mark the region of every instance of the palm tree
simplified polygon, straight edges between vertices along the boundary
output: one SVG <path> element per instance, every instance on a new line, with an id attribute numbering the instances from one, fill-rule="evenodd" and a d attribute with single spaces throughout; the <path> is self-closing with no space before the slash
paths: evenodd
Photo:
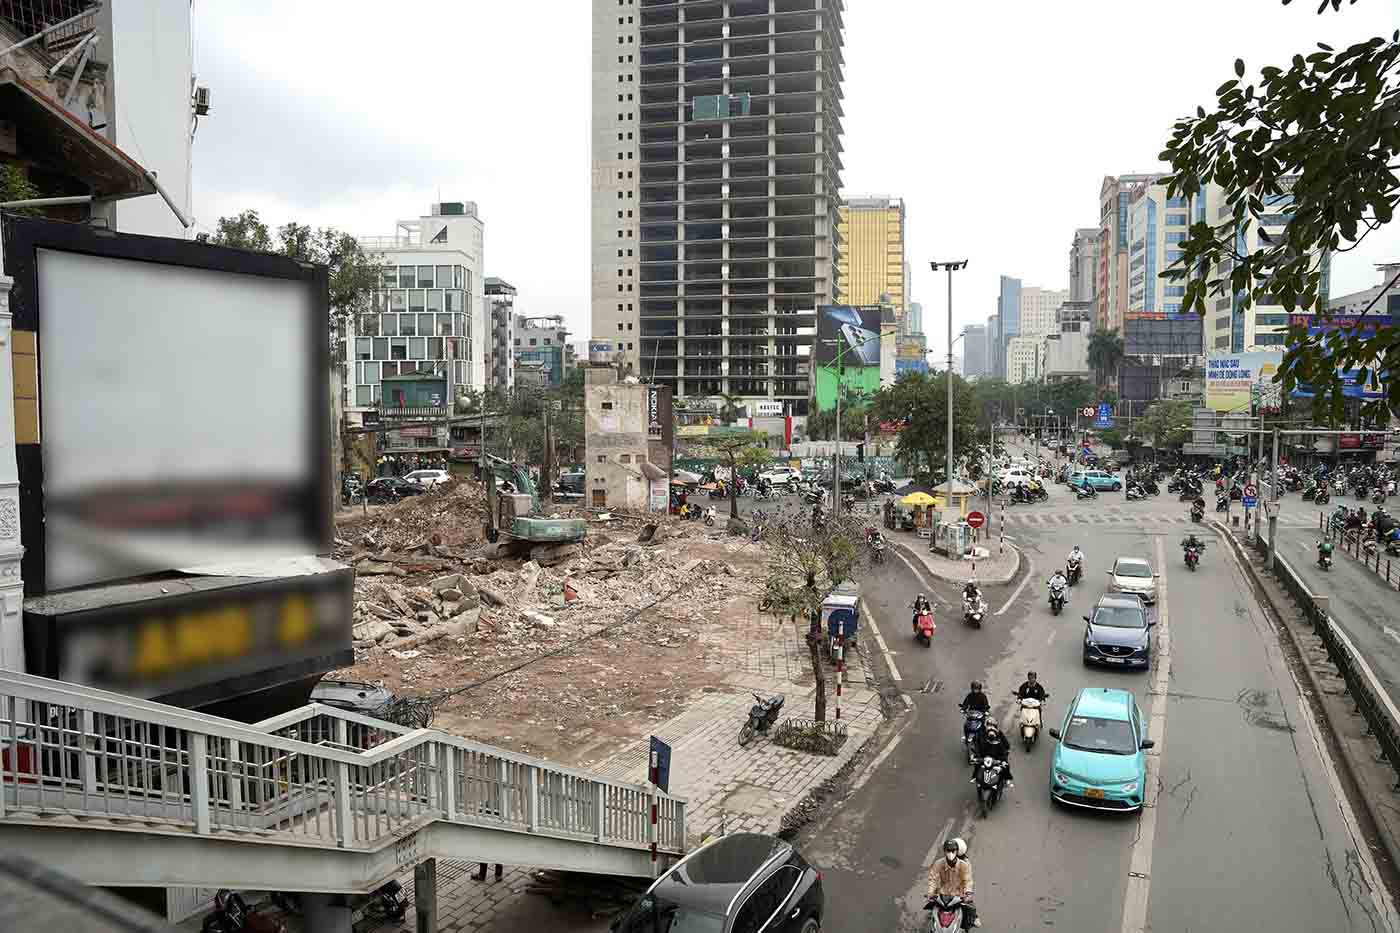
<path id="1" fill-rule="evenodd" d="M 1116 391 L 1119 380 L 1117 376 L 1118 370 L 1125 355 L 1124 342 L 1116 329 L 1097 329 L 1091 334 L 1087 352 L 1089 364 L 1096 370 L 1096 382 L 1101 387 L 1106 384 L 1109 371 L 1114 372 L 1114 387 Z"/>
<path id="2" fill-rule="evenodd" d="M 740 404 L 743 402 L 743 397 L 739 395 L 728 393 L 721 393 L 719 397 L 722 401 L 721 412 L 721 420 L 726 423 L 733 423 L 738 417 Z"/>

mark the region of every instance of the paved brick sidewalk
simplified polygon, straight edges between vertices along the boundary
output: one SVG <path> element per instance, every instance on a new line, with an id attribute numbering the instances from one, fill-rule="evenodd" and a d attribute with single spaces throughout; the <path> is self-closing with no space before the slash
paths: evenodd
<path id="1" fill-rule="evenodd" d="M 873 735 L 883 718 L 880 695 L 869 685 L 864 657 L 851 653 L 842 699 L 842 721 L 847 723 L 848 737 L 837 756 L 829 757 L 791 751 L 761 737 L 742 748 L 736 741 L 754 694 L 785 693 L 785 717 L 812 718 L 816 693 L 803 626 L 769 617 L 747 623 L 771 625 L 774 633 L 756 650 L 741 652 L 720 648 L 731 662 L 729 674 L 680 714 L 650 730 L 673 747 L 671 792 L 688 799 L 688 835 L 691 846 L 723 824 L 728 831 L 779 831 L 783 815 L 843 768 Z M 499 883 L 491 873 L 483 883 L 472 878 L 478 863 L 438 860 L 439 930 L 443 933 L 504 933 L 525 930 L 546 930 L 564 933 L 604 933 L 609 920 L 592 918 L 577 904 L 567 902 L 557 905 L 527 890 L 533 878 L 530 869 L 508 867 Z M 579 763 L 582 768 L 638 783 L 646 778 L 648 739 L 643 736 L 601 761 Z M 401 925 L 356 924 L 357 933 L 414 930 L 413 911 Z M 412 871 L 399 878 L 412 902 Z M 835 718 L 835 697 L 828 695 L 827 716 Z M 834 672 L 828 667 L 828 692 L 834 691 Z"/>
<path id="2" fill-rule="evenodd" d="M 1020 553 L 1012 544 L 1006 544 L 1003 551 L 999 554 L 996 540 L 980 545 L 988 550 L 988 556 L 974 560 L 952 560 L 927 550 L 927 541 L 923 539 L 898 541 L 903 547 L 902 552 L 913 558 L 935 578 L 951 582 L 964 583 L 975 576 L 980 583 L 986 585 L 1007 583 L 1014 578 L 1020 567 Z"/>

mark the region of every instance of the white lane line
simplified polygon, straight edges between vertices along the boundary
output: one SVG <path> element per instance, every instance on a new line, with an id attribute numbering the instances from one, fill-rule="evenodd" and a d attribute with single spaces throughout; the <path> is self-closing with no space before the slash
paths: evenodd
<path id="1" fill-rule="evenodd" d="M 1342 785 L 1334 762 L 1322 735 L 1321 726 L 1306 698 L 1305 687 L 1292 667 L 1284 663 L 1284 667 L 1297 692 L 1300 717 L 1307 726 L 1310 738 L 1327 777 L 1341 816 L 1361 865 L 1370 897 L 1378 915 L 1384 918 L 1383 928 L 1387 930 L 1400 929 L 1400 914 L 1386 893 L 1387 887 L 1374 862 L 1369 844 L 1362 833 L 1349 797 Z M 1231 546 L 1226 548 L 1242 584 L 1248 585 L 1248 578 L 1239 556 Z M 1262 606 L 1261 611 L 1279 640 L 1284 636 L 1279 627 L 1285 624 Z M 1355 657 L 1360 660 L 1354 649 L 1350 649 Z"/>
<path id="2" fill-rule="evenodd" d="M 861 599 L 860 604 L 861 612 L 869 621 L 876 641 L 889 667 L 892 679 L 897 683 L 902 681 L 902 677 L 895 662 L 894 658 L 887 645 L 878 626 L 874 613 L 870 611 L 869 606 Z"/>
<path id="3" fill-rule="evenodd" d="M 926 592 L 925 594 L 935 606 L 945 607 L 949 605 L 939 598 L 936 592 L 936 588 L 926 574 L 901 553 L 895 551 L 897 557 L 917 576 L 924 586 Z"/>
<path id="4" fill-rule="evenodd" d="M 924 860 L 923 867 L 926 871 L 931 868 L 937 858 L 942 855 L 944 842 L 949 838 L 955 822 L 955 818 L 949 818 L 940 831 Z"/>
<path id="5" fill-rule="evenodd" d="M 1146 775 L 1143 789 L 1145 805 L 1139 819 L 1139 833 L 1132 847 L 1121 930 L 1125 933 L 1142 933 L 1146 931 L 1157 808 L 1156 782 L 1162 766 L 1171 659 L 1168 604 L 1168 576 L 1163 543 L 1160 537 L 1155 542 L 1157 564 L 1160 569 L 1156 638 L 1156 667 L 1152 680 L 1153 708 L 1148 727 L 1148 738 L 1154 742 L 1154 747 L 1146 752 Z"/>
<path id="6" fill-rule="evenodd" d="M 910 717 L 880 752 L 859 774 L 851 784 L 845 795 L 847 799 L 862 787 L 867 780 L 873 775 L 903 739 L 905 733 L 912 724 L 914 720 Z M 912 710 L 912 702 L 909 706 Z"/>
<path id="7" fill-rule="evenodd" d="M 1034 565 L 1033 560 L 1029 555 L 1025 555 L 1027 563 L 1027 572 L 1025 577 L 1002 607 L 993 614 L 999 616 L 1003 615 L 1008 608 L 1012 605 L 1030 580 L 1034 572 Z"/>

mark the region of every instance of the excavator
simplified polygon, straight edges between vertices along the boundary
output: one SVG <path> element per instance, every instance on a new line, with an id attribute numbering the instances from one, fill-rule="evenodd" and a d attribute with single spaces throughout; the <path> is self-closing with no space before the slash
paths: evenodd
<path id="1" fill-rule="evenodd" d="M 484 480 L 487 499 L 487 519 L 484 533 L 489 542 L 495 543 L 502 539 L 539 544 L 562 544 L 582 541 L 586 533 L 586 521 L 580 518 L 547 518 L 542 516 L 539 496 L 528 471 L 524 466 L 487 454 L 485 458 Z M 503 491 L 498 487 L 507 483 L 515 491 Z"/>

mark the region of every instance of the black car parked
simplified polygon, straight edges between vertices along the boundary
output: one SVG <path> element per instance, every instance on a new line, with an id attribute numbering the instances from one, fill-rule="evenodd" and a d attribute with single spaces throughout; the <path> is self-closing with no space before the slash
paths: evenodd
<path id="1" fill-rule="evenodd" d="M 370 502 L 393 502 L 405 497 L 420 495 L 426 491 L 425 487 L 405 480 L 399 477 L 389 476 L 376 478 L 366 486 L 366 495 Z"/>
<path id="2" fill-rule="evenodd" d="M 756 833 L 738 833 L 717 838 L 691 853 L 658 880 L 637 903 L 611 926 L 616 933 L 820 933 L 824 901 L 820 873 L 802 858 L 791 845 L 774 836 Z"/>

